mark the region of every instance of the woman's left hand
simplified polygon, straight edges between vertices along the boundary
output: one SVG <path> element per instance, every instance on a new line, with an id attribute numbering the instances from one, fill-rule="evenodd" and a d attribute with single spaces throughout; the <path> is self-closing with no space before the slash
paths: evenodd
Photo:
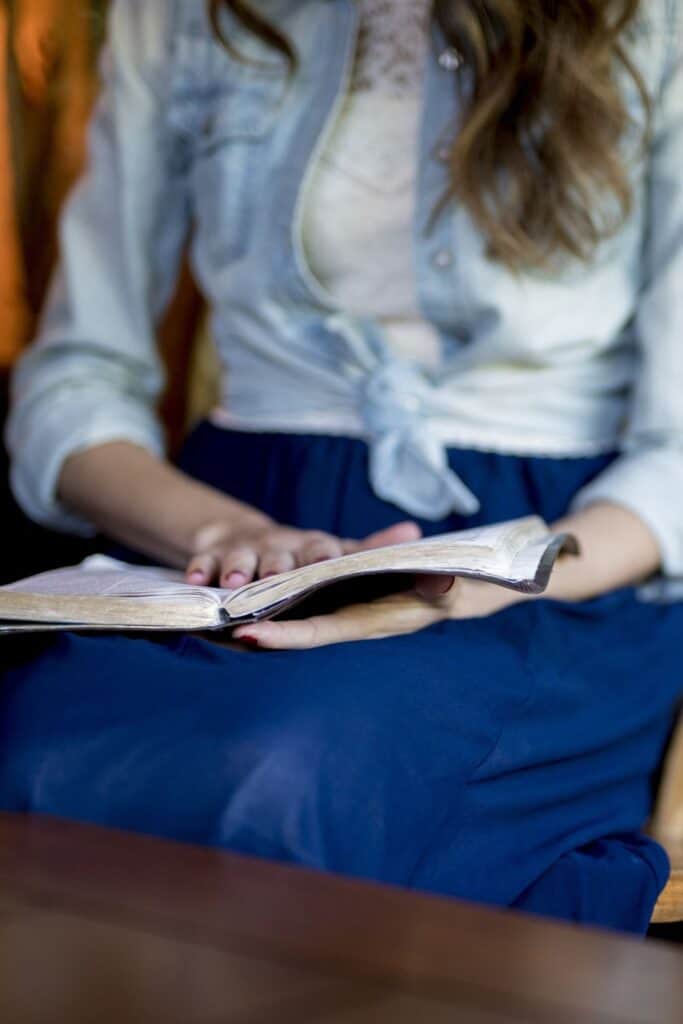
<path id="1" fill-rule="evenodd" d="M 436 623 L 447 620 L 485 617 L 529 598 L 524 594 L 482 581 L 440 576 L 419 578 L 414 590 L 366 603 L 349 606 L 333 613 L 296 621 L 265 621 L 240 627 L 234 631 L 233 638 L 262 649 L 308 649 L 347 642 L 384 638 L 416 632 Z"/>
<path id="2" fill-rule="evenodd" d="M 366 639 L 377 639 L 415 632 L 444 620 L 486 617 L 531 597 L 496 585 L 473 580 L 440 576 L 424 576 L 417 579 L 415 590 L 301 621 L 271 621 L 240 627 L 233 637 L 264 649 L 303 649 Z M 566 602 L 580 602 L 617 589 L 643 582 L 660 568 L 661 556 L 657 540 L 649 527 L 634 513 L 625 507 L 605 502 L 596 503 L 554 524 L 553 531 L 573 533 L 579 541 L 581 555 L 558 559 L 545 597 Z"/>

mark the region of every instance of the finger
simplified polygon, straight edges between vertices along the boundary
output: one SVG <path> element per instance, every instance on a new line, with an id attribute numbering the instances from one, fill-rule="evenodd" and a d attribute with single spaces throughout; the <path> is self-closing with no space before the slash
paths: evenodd
<path id="1" fill-rule="evenodd" d="M 423 575 L 416 578 L 415 588 L 418 594 L 428 601 L 435 601 L 447 595 L 453 588 L 455 581 L 455 576 L 439 575 Z"/>
<path id="2" fill-rule="evenodd" d="M 271 548 L 264 551 L 261 555 L 258 565 L 258 576 L 261 578 L 286 572 L 296 567 L 297 561 L 292 551 L 284 549 Z"/>
<path id="3" fill-rule="evenodd" d="M 335 615 L 315 617 L 300 621 L 264 622 L 240 628 L 233 633 L 234 638 L 265 650 L 287 649 L 294 650 L 310 649 L 354 639 L 362 639 L 360 625 L 358 629 L 358 635 L 343 630 Z"/>
<path id="4" fill-rule="evenodd" d="M 195 556 L 189 563 L 186 570 L 186 580 L 189 584 L 208 586 L 218 578 L 220 570 L 220 560 L 216 554 L 208 553 Z"/>
<path id="5" fill-rule="evenodd" d="M 258 564 L 258 555 L 255 549 L 244 546 L 230 549 L 221 555 L 221 570 L 220 583 L 226 589 L 237 589 L 254 579 Z"/>
<path id="6" fill-rule="evenodd" d="M 304 542 L 296 553 L 297 566 L 301 567 L 341 556 L 345 553 L 344 542 L 332 536 L 320 536 Z"/>
<path id="7" fill-rule="evenodd" d="M 419 540 L 422 536 L 422 530 L 417 523 L 409 521 L 400 523 L 386 529 L 373 533 L 358 543 L 356 550 L 366 550 Z"/>
<path id="8" fill-rule="evenodd" d="M 232 635 L 236 638 L 262 649 L 310 649 L 335 644 L 381 638 L 415 632 L 443 619 L 443 613 L 413 594 L 402 594 L 366 604 L 351 606 L 330 615 L 319 616 L 299 621 L 268 621 L 237 628 Z"/>

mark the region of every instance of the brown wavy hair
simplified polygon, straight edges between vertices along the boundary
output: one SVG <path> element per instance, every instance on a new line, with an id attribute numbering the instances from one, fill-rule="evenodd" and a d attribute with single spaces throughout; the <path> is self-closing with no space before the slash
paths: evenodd
<path id="1" fill-rule="evenodd" d="M 637 24 L 641 0 L 433 0 L 433 16 L 450 44 L 464 59 L 471 71 L 472 83 L 450 155 L 450 183 L 435 215 L 453 200 L 465 207 L 486 240 L 490 256 L 515 271 L 547 268 L 569 258 L 589 261 L 600 243 L 616 234 L 632 210 L 633 192 L 622 142 L 633 122 L 623 93 L 624 72 L 634 83 L 641 102 L 643 142 L 648 141 L 651 105 L 644 82 L 629 56 L 629 40 Z M 284 54 L 294 73 L 298 57 L 290 41 L 247 0 L 208 0 L 212 22 L 221 39 L 221 12 L 226 5 L 241 24 Z"/>

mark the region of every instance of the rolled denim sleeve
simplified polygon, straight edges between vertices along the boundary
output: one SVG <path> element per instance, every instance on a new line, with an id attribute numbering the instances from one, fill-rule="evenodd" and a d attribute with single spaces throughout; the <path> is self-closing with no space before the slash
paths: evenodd
<path id="1" fill-rule="evenodd" d="M 641 356 L 622 453 L 610 467 L 577 495 L 572 507 L 577 510 L 599 501 L 609 501 L 630 508 L 648 525 L 659 543 L 664 575 L 683 578 L 683 24 L 680 14 L 673 14 L 672 58 L 669 62 L 657 106 L 649 179 L 649 221 L 644 260 L 644 283 L 635 324 Z"/>
<path id="2" fill-rule="evenodd" d="M 60 225 L 60 264 L 53 280 L 38 336 L 18 365 L 12 380 L 12 406 L 5 435 L 12 460 L 11 483 L 17 500 L 31 519 L 66 532 L 89 534 L 93 528 L 60 505 L 55 494 L 62 465 L 69 455 L 110 441 L 127 440 L 162 455 L 165 437 L 155 412 L 164 377 L 155 339 L 155 326 L 172 292 L 188 227 L 188 205 L 182 175 L 170 173 L 163 101 L 168 73 L 171 5 L 164 0 L 115 0 L 110 17 L 108 42 L 101 64 L 103 90 L 90 126 L 88 169 L 66 205 Z"/>

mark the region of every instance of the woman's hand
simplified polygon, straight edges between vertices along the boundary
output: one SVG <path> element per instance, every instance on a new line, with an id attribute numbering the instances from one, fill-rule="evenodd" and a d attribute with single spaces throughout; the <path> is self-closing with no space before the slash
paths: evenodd
<path id="1" fill-rule="evenodd" d="M 244 520 L 243 526 L 222 522 L 204 527 L 198 531 L 194 546 L 195 552 L 187 567 L 186 576 L 188 582 L 197 585 L 219 585 L 227 589 L 236 589 L 256 579 L 278 574 L 306 565 L 362 550 L 417 540 L 421 535 L 420 529 L 415 523 L 405 522 L 373 534 L 361 541 L 344 540 L 320 531 L 307 531 L 281 526 L 263 516 L 259 515 Z"/>
<path id="2" fill-rule="evenodd" d="M 240 627 L 232 634 L 235 638 L 265 649 L 300 649 L 365 639 L 377 639 L 414 632 L 444 620 L 485 617 L 533 597 L 481 581 L 432 576 L 418 579 L 415 590 L 372 602 L 349 607 L 332 614 L 301 621 L 271 621 Z M 544 597 L 565 602 L 581 602 L 620 588 L 640 584 L 660 568 L 661 558 L 656 539 L 647 525 L 627 508 L 601 501 L 554 524 L 555 532 L 572 532 L 579 540 L 580 556 L 559 558 Z"/>
<path id="3" fill-rule="evenodd" d="M 77 453 L 67 460 L 60 475 L 59 496 L 64 505 L 98 527 L 100 531 L 164 564 L 185 570 L 187 582 L 199 585 L 220 584 L 229 589 L 238 587 L 251 580 L 350 552 L 420 539 L 421 531 L 416 523 L 404 522 L 359 541 L 342 540 L 320 531 L 305 531 L 279 525 L 257 509 L 189 477 L 166 461 L 129 442 L 111 442 Z"/>
<path id="4" fill-rule="evenodd" d="M 485 617 L 529 598 L 524 594 L 491 584 L 474 580 L 440 576 L 419 578 L 415 590 L 344 608 L 334 613 L 297 621 L 266 621 L 239 627 L 233 632 L 233 638 L 262 649 L 306 649 L 347 642 L 382 638 L 416 632 L 444 620 Z"/>

